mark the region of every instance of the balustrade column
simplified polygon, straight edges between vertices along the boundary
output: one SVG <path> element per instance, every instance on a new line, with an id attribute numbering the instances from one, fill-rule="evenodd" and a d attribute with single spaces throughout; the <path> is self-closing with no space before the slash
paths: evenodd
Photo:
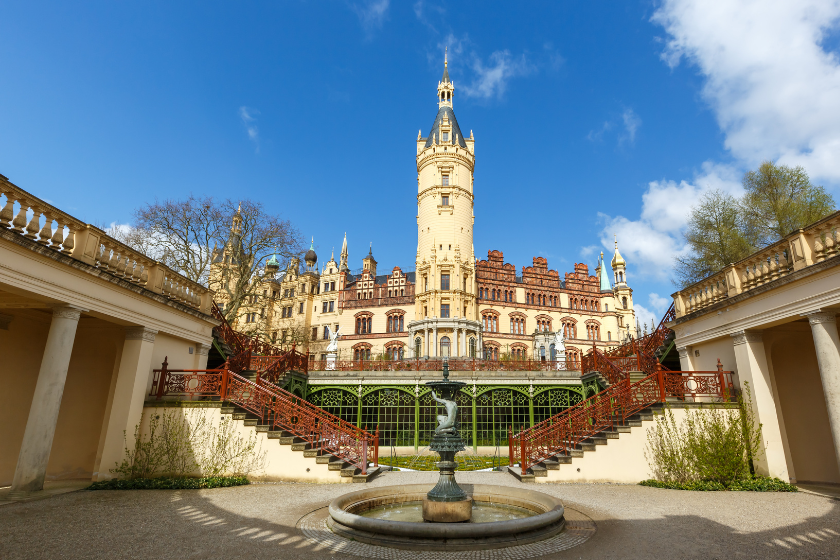
<path id="1" fill-rule="evenodd" d="M 838 467 L 840 467 L 840 339 L 837 328 L 836 317 L 833 313 L 815 312 L 807 315 L 811 327 L 823 389 L 829 421 Z"/>
<path id="2" fill-rule="evenodd" d="M 135 428 L 141 421 L 144 401 L 151 388 L 153 366 L 152 361 L 156 330 L 143 327 L 130 327 L 125 329 L 125 337 L 115 383 L 106 405 L 103 425 L 96 458 L 94 465 L 93 480 L 103 480 L 115 477 L 108 470 L 123 458 L 125 446 L 133 450 Z"/>
<path id="3" fill-rule="evenodd" d="M 54 436 L 66 379 L 81 310 L 70 306 L 54 308 L 51 323 L 31 404 L 11 489 L 10 497 L 17 498 L 42 490 Z"/>
<path id="4" fill-rule="evenodd" d="M 424 328 L 424 355 L 427 357 L 431 356 L 431 354 L 429 350 L 430 332 L 428 328 Z"/>
<path id="5" fill-rule="evenodd" d="M 790 481 L 774 393 L 761 332 L 740 331 L 732 334 L 740 389 L 744 389 L 743 382 L 748 382 L 751 394 L 752 411 L 755 417 L 756 425 L 761 424 L 761 447 L 754 461 L 758 473 L 765 476 L 777 477 L 784 481 Z"/>
<path id="6" fill-rule="evenodd" d="M 196 343 L 196 347 L 194 365 L 194 369 L 202 370 L 207 368 L 207 364 L 210 346 L 210 343 Z"/>
<path id="7" fill-rule="evenodd" d="M 680 367 L 682 371 L 694 371 L 692 356 L 692 350 L 690 346 L 685 347 L 677 347 L 678 352 L 680 361 Z"/>

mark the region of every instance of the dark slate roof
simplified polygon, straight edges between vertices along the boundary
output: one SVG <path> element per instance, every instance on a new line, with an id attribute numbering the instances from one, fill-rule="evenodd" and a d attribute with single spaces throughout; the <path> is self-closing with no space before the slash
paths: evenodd
<path id="1" fill-rule="evenodd" d="M 439 132 L 440 126 L 444 115 L 447 114 L 451 124 L 451 131 L 449 144 L 454 146 L 454 138 L 457 134 L 458 144 L 461 147 L 466 148 L 464 137 L 459 127 L 452 108 L 448 106 L 444 106 L 439 109 L 432 128 L 426 141 L 425 148 L 431 147 L 434 142 L 440 143 Z"/>
<path id="2" fill-rule="evenodd" d="M 442 77 L 441 82 L 446 83 L 451 83 L 449 77 L 447 65 L 445 64 L 444 72 Z"/>

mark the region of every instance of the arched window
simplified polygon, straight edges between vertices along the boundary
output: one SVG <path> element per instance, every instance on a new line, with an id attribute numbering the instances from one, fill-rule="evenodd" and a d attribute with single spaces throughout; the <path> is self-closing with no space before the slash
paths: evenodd
<path id="1" fill-rule="evenodd" d="M 389 315 L 388 320 L 387 332 L 393 332 L 393 319 L 394 319 L 391 315 L 390 317 Z"/>
<path id="2" fill-rule="evenodd" d="M 449 337 L 445 336 L 440 339 L 440 352 L 442 357 L 450 357 L 450 341 Z"/>
<path id="3" fill-rule="evenodd" d="M 552 343 L 549 348 L 550 352 L 550 359 L 552 362 L 556 360 L 556 349 L 555 344 Z"/>
<path id="4" fill-rule="evenodd" d="M 422 341 L 420 337 L 415 338 L 415 358 L 419 358 L 421 356 L 422 348 Z"/>
<path id="5" fill-rule="evenodd" d="M 470 357 L 475 358 L 476 350 L 476 339 L 474 338 L 470 338 L 469 341 L 469 353 Z M 420 341 L 419 337 L 417 340 Z"/>
<path id="6" fill-rule="evenodd" d="M 607 336 L 608 334 L 608 341 L 609 341 L 613 340 L 611 338 L 611 331 L 608 331 Z"/>
<path id="7" fill-rule="evenodd" d="M 401 315 L 399 317 L 399 327 L 398 331 L 401 332 L 403 332 L 404 328 L 404 317 L 405 316 Z"/>
<path id="8" fill-rule="evenodd" d="M 623 272 L 619 272 L 619 282 L 624 282 Z"/>
<path id="9" fill-rule="evenodd" d="M 623 306 L 626 310 L 628 306 L 627 302 L 627 298 L 626 296 L 622 298 L 622 299 Z"/>

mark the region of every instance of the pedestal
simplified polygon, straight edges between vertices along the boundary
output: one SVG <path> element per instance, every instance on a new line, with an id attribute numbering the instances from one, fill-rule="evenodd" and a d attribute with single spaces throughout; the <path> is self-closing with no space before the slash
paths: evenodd
<path id="1" fill-rule="evenodd" d="M 330 371 L 334 371 L 336 367 L 337 352 L 331 352 L 326 354 L 326 370 Z"/>
<path id="2" fill-rule="evenodd" d="M 436 434 L 433 437 L 430 445 L 430 449 L 437 452 L 441 458 L 438 466 L 440 473 L 438 482 L 423 500 L 423 517 L 425 521 L 450 523 L 469 521 L 471 517 L 472 501 L 460 487 L 455 480 L 454 474 L 457 464 L 454 459 L 456 452 L 464 450 L 463 441 L 457 433 L 447 434 Z"/>

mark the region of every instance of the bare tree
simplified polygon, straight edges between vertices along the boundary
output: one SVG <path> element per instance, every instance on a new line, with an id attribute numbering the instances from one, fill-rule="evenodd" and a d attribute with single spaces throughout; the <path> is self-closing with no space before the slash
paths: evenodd
<path id="1" fill-rule="evenodd" d="M 266 211 L 261 203 L 247 199 L 241 201 L 225 200 L 190 195 L 187 199 L 156 201 L 134 211 L 134 224 L 128 227 L 110 228 L 109 234 L 146 255 L 159 261 L 187 277 L 208 287 L 215 292 L 215 300 L 224 303 L 223 310 L 228 320 L 234 320 L 243 304 L 256 304 L 260 294 L 266 261 L 275 254 L 279 262 L 286 263 L 303 252 L 303 239 L 291 222 Z"/>

